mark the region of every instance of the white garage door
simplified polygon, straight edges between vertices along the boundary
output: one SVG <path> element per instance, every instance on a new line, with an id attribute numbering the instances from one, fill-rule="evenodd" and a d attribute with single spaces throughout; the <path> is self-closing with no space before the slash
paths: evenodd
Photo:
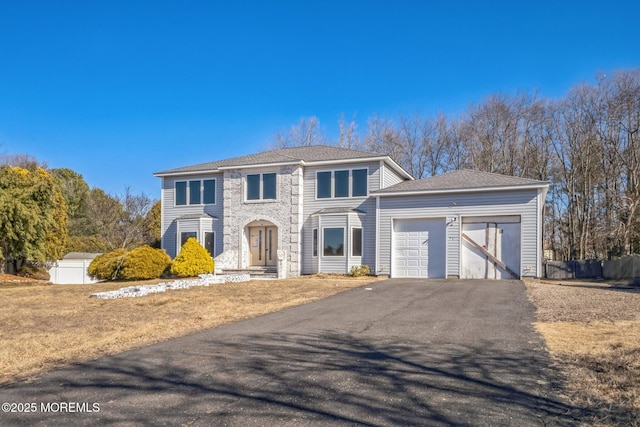
<path id="1" fill-rule="evenodd" d="M 394 237 L 392 277 L 405 278 L 444 278 L 446 274 L 446 226 L 444 217 L 434 219 L 399 219 L 394 221 Z"/>
<path id="2" fill-rule="evenodd" d="M 461 278 L 470 279 L 511 279 L 520 277 L 520 251 L 521 239 L 520 216 L 497 216 L 495 217 L 464 217 L 462 221 Z"/>

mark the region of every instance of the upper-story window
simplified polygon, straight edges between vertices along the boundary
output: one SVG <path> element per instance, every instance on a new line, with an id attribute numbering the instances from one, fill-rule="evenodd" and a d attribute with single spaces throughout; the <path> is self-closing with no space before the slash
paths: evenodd
<path id="1" fill-rule="evenodd" d="M 246 177 L 247 187 L 246 200 L 272 200 L 276 199 L 276 173 L 265 173 L 263 174 L 248 174 Z"/>
<path id="2" fill-rule="evenodd" d="M 367 196 L 367 191 L 368 169 L 352 169 L 350 170 L 341 170 L 317 172 L 316 179 L 316 198 L 339 198 Z"/>
<path id="3" fill-rule="evenodd" d="M 176 181 L 175 186 L 175 205 L 192 205 L 215 204 L 216 179 L 207 179 L 205 180 Z"/>

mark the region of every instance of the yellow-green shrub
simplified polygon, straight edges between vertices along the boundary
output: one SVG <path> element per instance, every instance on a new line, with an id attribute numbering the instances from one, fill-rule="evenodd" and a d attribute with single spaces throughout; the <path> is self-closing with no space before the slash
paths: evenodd
<path id="1" fill-rule="evenodd" d="M 126 253 L 125 249 L 120 248 L 110 252 L 97 256 L 90 264 L 88 268 L 88 274 L 92 277 L 101 280 L 116 280 L 121 278 L 119 274 Z"/>
<path id="2" fill-rule="evenodd" d="M 195 238 L 189 238 L 182 247 L 179 254 L 174 260 L 171 267 L 171 273 L 181 277 L 191 277 L 203 274 L 212 273 L 214 270 L 214 262 L 209 253 L 203 246 L 201 246 Z"/>
<path id="3" fill-rule="evenodd" d="M 154 279 L 160 277 L 171 263 L 171 259 L 163 249 L 155 249 L 147 245 L 145 245 L 134 249 L 126 254 L 120 271 L 120 278 L 127 280 L 137 280 Z"/>
<path id="4" fill-rule="evenodd" d="M 370 275 L 370 268 L 366 265 L 361 265 L 357 266 L 352 266 L 351 270 L 350 271 L 350 276 L 355 277 L 366 276 Z"/>

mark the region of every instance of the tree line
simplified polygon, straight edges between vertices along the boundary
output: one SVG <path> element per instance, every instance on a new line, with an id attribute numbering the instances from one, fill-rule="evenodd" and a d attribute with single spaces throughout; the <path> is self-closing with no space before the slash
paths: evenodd
<path id="1" fill-rule="evenodd" d="M 361 132 L 355 118 L 349 121 L 343 115 L 338 120 L 337 138 L 330 139 L 316 117 L 304 118 L 288 129 L 275 134 L 271 146 L 284 147 L 325 144 L 388 154 L 416 178 L 423 178 L 463 168 L 468 168 L 550 182 L 545 208 L 544 245 L 548 256 L 562 260 L 595 258 L 604 259 L 640 252 L 640 74 L 638 68 L 599 74 L 594 81 L 576 84 L 560 99 L 544 98 L 537 93 L 493 94 L 468 107 L 458 115 L 400 115 L 393 119 L 376 115 L 367 119 L 365 128 Z"/>
<path id="2" fill-rule="evenodd" d="M 122 196 L 109 194 L 99 188 L 90 188 L 80 173 L 64 168 L 52 169 L 28 154 L 0 156 L 0 273 L 7 271 L 7 264 L 12 262 L 13 272 L 28 259 L 42 264 L 60 259 L 69 252 L 107 252 L 120 248 L 128 250 L 144 244 L 160 247 L 160 201 L 155 202 L 144 193 L 134 194 L 127 188 Z"/>
<path id="3" fill-rule="evenodd" d="M 418 113 L 390 118 L 376 115 L 368 118 L 364 129 L 360 131 L 356 119 L 339 118 L 336 138 L 330 139 L 316 117 L 304 118 L 288 129 L 275 134 L 271 146 L 280 147 L 326 144 L 388 154 L 417 179 L 465 168 L 547 181 L 551 184 L 545 207 L 544 246 L 547 254 L 556 259 L 608 258 L 640 252 L 640 70 L 633 69 L 598 75 L 594 81 L 576 84 L 560 99 L 544 98 L 537 93 L 493 94 L 468 107 L 458 115 L 440 114 L 429 116 Z M 0 272 L 5 272 L 6 263 L 31 259 L 42 262 L 59 259 L 68 252 L 107 252 L 118 248 L 129 249 L 145 244 L 160 246 L 160 205 L 144 194 L 133 194 L 128 188 L 123 195 L 108 194 L 98 188 L 90 188 L 81 175 L 70 169 L 52 169 L 29 155 L 0 156 Z"/>

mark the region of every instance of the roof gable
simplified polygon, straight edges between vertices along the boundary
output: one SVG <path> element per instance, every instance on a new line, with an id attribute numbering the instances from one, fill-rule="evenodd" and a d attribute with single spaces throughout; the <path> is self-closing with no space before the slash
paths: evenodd
<path id="1" fill-rule="evenodd" d="M 518 187 L 543 188 L 548 187 L 548 182 L 512 176 L 467 169 L 462 169 L 418 180 L 408 181 L 404 181 L 395 185 L 373 192 L 374 195 L 386 195 L 402 193 L 426 193 L 466 191 L 504 189 Z"/>

